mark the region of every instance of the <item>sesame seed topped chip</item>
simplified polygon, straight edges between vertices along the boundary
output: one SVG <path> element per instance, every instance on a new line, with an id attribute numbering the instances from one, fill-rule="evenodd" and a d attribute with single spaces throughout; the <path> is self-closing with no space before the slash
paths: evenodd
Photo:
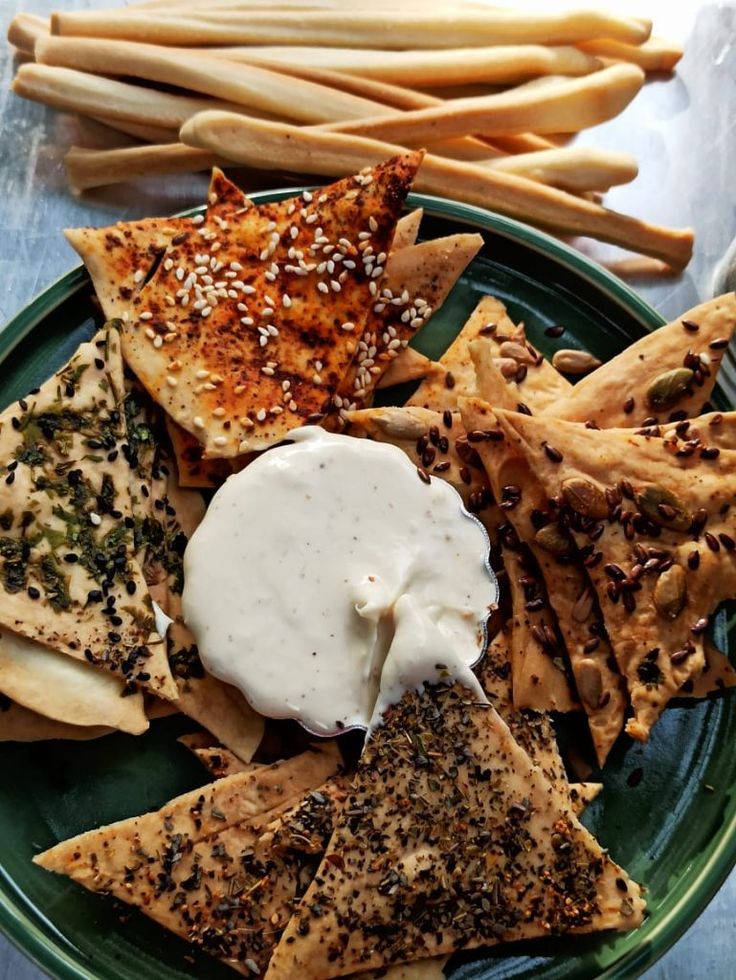
<path id="1" fill-rule="evenodd" d="M 323 417 L 333 406 L 331 400 L 355 355 L 371 302 L 371 282 L 380 285 L 399 214 L 422 154 L 409 153 L 313 193 L 308 191 L 296 199 L 250 207 L 236 217 L 214 214 L 171 245 L 149 282 L 133 300 L 133 309 L 123 331 L 126 362 L 165 411 L 204 445 L 206 457 L 230 457 L 276 444 L 292 429 Z"/>

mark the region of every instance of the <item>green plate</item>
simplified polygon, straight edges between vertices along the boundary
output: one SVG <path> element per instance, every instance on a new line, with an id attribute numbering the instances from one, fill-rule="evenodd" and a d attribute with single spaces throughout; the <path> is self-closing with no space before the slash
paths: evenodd
<path id="1" fill-rule="evenodd" d="M 4 786 L 0 801 L 0 925 L 24 951 L 53 976 L 78 980 L 182 980 L 186 977 L 232 978 L 230 969 L 201 956 L 140 915 L 32 866 L 31 856 L 58 841 L 101 824 L 140 813 L 204 782 L 203 771 L 174 739 L 195 726 L 177 717 L 155 723 L 144 737 L 113 735 L 91 743 L 0 744 L 0 769 Z M 736 858 L 736 806 L 730 790 L 736 774 L 736 709 L 728 693 L 720 699 L 669 708 L 645 747 L 621 739 L 602 775 L 606 790 L 585 815 L 585 822 L 624 867 L 648 889 L 650 916 L 636 933 L 528 943 L 453 961 L 453 978 L 634 977 L 657 959 L 697 917 L 725 878 Z M 516 222 L 447 201 L 414 195 L 409 205 L 425 207 L 422 237 L 434 237 L 464 230 L 480 230 L 486 242 L 442 309 L 421 335 L 420 349 L 436 357 L 445 349 L 482 293 L 492 293 L 505 301 L 513 318 L 525 321 L 530 339 L 548 355 L 557 346 L 586 348 L 605 360 L 663 320 L 623 283 L 557 241 Z M 0 404 L 5 405 L 48 377 L 95 328 L 96 312 L 87 275 L 79 268 L 50 287 L 0 332 Z M 714 626 L 716 640 L 726 650 L 736 639 L 727 610 L 721 610 Z M 566 333 L 555 342 L 546 337 L 545 327 L 564 324 Z M 293 190 L 253 195 L 259 201 L 279 199 L 297 192 Z"/>

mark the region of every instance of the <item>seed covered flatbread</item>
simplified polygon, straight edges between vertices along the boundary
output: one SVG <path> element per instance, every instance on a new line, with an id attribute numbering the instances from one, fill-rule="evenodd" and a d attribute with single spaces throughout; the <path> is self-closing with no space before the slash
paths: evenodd
<path id="1" fill-rule="evenodd" d="M 393 359 L 379 379 L 376 386 L 378 390 L 414 380 L 420 380 L 434 374 L 445 374 L 439 363 L 424 355 L 414 348 L 408 346 L 401 349 L 397 357 Z"/>
<path id="2" fill-rule="evenodd" d="M 38 390 L 10 406 L 0 417 L 0 458 L 5 476 L 0 486 L 1 535 L 0 540 L 0 625 L 79 660 L 87 661 L 166 698 L 177 696 L 161 639 L 155 632 L 151 601 L 135 552 L 129 482 L 120 337 L 115 327 L 108 327 L 78 349 L 69 362 Z"/>
<path id="3" fill-rule="evenodd" d="M 608 635 L 621 673 L 625 676 L 634 713 L 625 730 L 642 741 L 667 702 L 689 679 L 697 677 L 704 665 L 702 637 L 710 614 L 722 600 L 736 596 L 736 542 L 731 534 L 728 512 L 736 492 L 736 453 L 729 451 L 681 456 L 670 454 L 663 440 L 614 431 L 598 431 L 554 419 L 533 418 L 499 410 L 495 413 L 506 438 L 520 451 L 544 487 L 548 501 L 539 521 L 571 531 L 579 550 L 592 558 L 585 565 L 598 597 Z"/>
<path id="4" fill-rule="evenodd" d="M 567 808 L 561 807 L 547 779 L 517 744 L 492 707 L 476 705 L 476 695 L 457 685 L 409 692 L 383 715 L 383 723 L 372 732 L 358 765 L 347 808 L 339 815 L 327 854 L 273 955 L 266 978 L 329 978 L 494 943 L 543 935 L 633 928 L 641 921 L 644 905 L 638 886 L 613 862 Z M 447 747 L 452 745 L 452 776 L 447 767 Z"/>
<path id="5" fill-rule="evenodd" d="M 69 243 L 81 257 L 90 275 L 99 301 L 106 319 L 128 317 L 132 301 L 142 288 L 165 251 L 178 237 L 195 229 L 200 219 L 180 218 L 150 218 L 126 222 L 119 222 L 112 226 L 97 228 L 88 227 L 66 230 L 65 235 Z M 249 201 L 216 167 L 213 171 L 209 194 L 215 198 L 211 206 L 234 210 L 247 206 Z"/>
<path id="6" fill-rule="evenodd" d="M 622 677 L 611 665 L 611 649 L 605 633 L 597 602 L 583 564 L 573 552 L 567 535 L 556 534 L 556 524 L 547 531 L 537 526 L 537 515 L 544 511 L 548 499 L 544 485 L 538 481 L 526 458 L 511 440 L 482 438 L 475 445 L 492 481 L 492 486 L 518 538 L 533 553 L 534 569 L 521 569 L 532 602 L 539 601 L 553 608 L 569 659 L 578 695 L 586 713 L 599 764 L 603 764 L 612 746 L 623 728 L 627 701 Z M 465 399 L 460 401 L 463 423 L 470 432 L 503 436 L 496 417 L 488 405 L 477 399 Z M 515 701 L 519 701 L 516 688 L 528 685 L 528 674 L 523 665 L 524 651 L 516 652 L 514 676 Z M 531 595 L 536 582 L 530 571 L 540 574 L 545 588 Z M 530 641 L 538 642 L 536 635 Z"/>
<path id="7" fill-rule="evenodd" d="M 386 275 L 376 295 L 353 361 L 336 392 L 349 409 L 357 408 L 369 402 L 378 379 L 418 330 L 422 328 L 442 305 L 465 268 L 482 246 L 483 240 L 479 234 L 458 234 L 413 245 L 391 253 L 386 262 Z"/>
<path id="8" fill-rule="evenodd" d="M 172 245 L 150 281 L 134 301 L 134 309 L 124 335 L 125 358 L 144 386 L 174 420 L 204 443 L 206 456 L 228 458 L 280 442 L 288 431 L 324 413 L 354 357 L 373 295 L 377 294 L 385 268 L 377 259 L 390 248 L 400 210 L 422 156 L 419 152 L 392 159 L 366 172 L 288 201 L 250 207 L 236 220 L 208 219 L 177 245 Z"/>
<path id="9" fill-rule="evenodd" d="M 324 784 L 337 770 L 334 751 L 310 752 L 286 762 L 231 776 L 171 802 L 159 811 L 93 831 L 60 844 L 35 859 L 42 867 L 68 876 L 90 890 L 105 892 L 141 909 L 146 915 L 247 976 L 265 971 L 271 952 L 295 905 L 313 875 L 319 855 L 331 833 L 339 782 Z M 272 781 L 286 777 L 280 795 Z"/>
<path id="10" fill-rule="evenodd" d="M 676 320 L 652 332 L 579 381 L 570 392 L 553 403 L 549 409 L 549 415 L 568 420 L 598 424 L 601 428 L 638 426 L 694 417 L 700 412 L 712 393 L 719 365 L 736 327 L 736 294 L 728 293 L 695 307 Z"/>
<path id="11" fill-rule="evenodd" d="M 245 763 L 232 752 L 223 746 L 218 744 L 208 733 L 200 733 L 193 735 L 184 735 L 177 740 L 193 753 L 212 777 L 218 779 L 238 773 L 246 772 L 258 767 L 256 763 Z"/>

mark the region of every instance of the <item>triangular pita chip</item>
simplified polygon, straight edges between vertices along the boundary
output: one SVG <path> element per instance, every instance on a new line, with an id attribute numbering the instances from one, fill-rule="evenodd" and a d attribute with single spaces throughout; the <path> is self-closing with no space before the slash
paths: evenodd
<path id="1" fill-rule="evenodd" d="M 392 252 L 386 263 L 386 276 L 375 291 L 373 304 L 365 325 L 356 356 L 335 392 L 345 405 L 338 403 L 338 408 L 354 410 L 369 402 L 378 379 L 414 335 L 442 305 L 463 271 L 482 246 L 483 238 L 476 234 L 460 234 L 428 241 Z"/>
<path id="2" fill-rule="evenodd" d="M 225 783 L 252 779 L 243 792 L 252 796 L 255 774 L 232 776 L 204 788 L 193 807 L 196 814 L 202 814 L 203 827 L 177 818 L 178 800 L 154 813 L 84 834 L 49 850 L 35 859 L 42 867 L 67 875 L 92 891 L 103 891 L 140 908 L 151 918 L 247 976 L 264 972 L 276 941 L 313 872 L 331 832 L 338 781 L 324 785 L 316 779 L 323 771 L 332 776 L 336 768 L 325 754 L 321 766 L 300 757 L 282 764 L 282 769 L 301 767 L 298 797 L 285 793 L 275 807 L 268 807 L 256 798 L 250 805 L 251 814 L 235 822 L 220 818 L 219 827 L 204 819 L 208 807 L 207 796 Z"/>
<path id="3" fill-rule="evenodd" d="M 126 360 L 147 389 L 172 418 L 204 443 L 207 456 L 226 458 L 279 443 L 290 430 L 324 413 L 356 352 L 371 300 L 370 283 L 378 290 L 384 267 L 376 261 L 390 246 L 401 207 L 422 156 L 419 152 L 392 159 L 368 171 L 292 200 L 250 207 L 237 220 L 209 219 L 177 245 L 172 244 L 152 278 L 137 297 L 124 336 Z"/>
<path id="4" fill-rule="evenodd" d="M 439 410 L 456 408 L 459 397 L 477 395 L 476 374 L 470 350 L 471 342 L 479 340 L 489 340 L 491 357 L 495 364 L 506 372 L 513 371 L 509 386 L 516 403 L 536 403 L 538 408 L 570 389 L 569 383 L 526 341 L 523 325 L 516 326 L 508 315 L 504 304 L 493 296 L 487 295 L 482 297 L 456 338 L 440 359 L 445 371 L 444 377 L 429 379 L 421 384 L 407 404 L 430 407 Z"/>
<path id="5" fill-rule="evenodd" d="M 634 426 L 697 416 L 710 397 L 719 365 L 736 327 L 736 294 L 728 293 L 695 307 L 676 320 L 652 332 L 579 381 L 569 394 L 555 401 L 549 409 L 550 415 L 572 421 L 593 422 L 602 428 Z"/>
<path id="6" fill-rule="evenodd" d="M 216 743 L 214 739 L 207 732 L 193 735 L 184 735 L 177 740 L 193 753 L 212 777 L 218 779 L 238 773 L 246 772 L 259 767 L 256 763 L 245 763 L 232 752 L 223 746 Z"/>
<path id="7" fill-rule="evenodd" d="M 509 730 L 491 706 L 475 704 L 476 696 L 458 685 L 406 693 L 397 706 L 390 708 L 367 742 L 323 862 L 278 945 L 266 975 L 268 980 L 328 978 L 502 941 L 613 928 L 630 930 L 641 922 L 644 905 L 638 886 L 614 863 L 568 809 L 561 806 L 547 779 L 511 737 Z"/>
<path id="8" fill-rule="evenodd" d="M 598 596 L 609 638 L 621 672 L 626 678 L 635 717 L 625 727 L 630 735 L 643 741 L 662 709 L 688 679 L 697 677 L 704 665 L 702 638 L 711 612 L 725 599 L 736 596 L 736 548 L 728 515 L 736 493 L 736 452 L 723 450 L 714 458 L 708 455 L 673 456 L 662 440 L 613 431 L 598 431 L 555 419 L 533 418 L 500 410 L 495 414 L 508 439 L 519 449 L 543 485 L 549 501 L 541 519 L 568 525 L 587 562 L 587 570 Z"/>
<path id="9" fill-rule="evenodd" d="M 379 379 L 376 386 L 378 390 L 414 380 L 421 380 L 431 375 L 444 373 L 441 365 L 422 354 L 414 348 L 408 346 L 401 349 L 397 357 L 393 359 Z"/>
<path id="10" fill-rule="evenodd" d="M 391 246 L 392 252 L 415 244 L 417 240 L 419 229 L 423 215 L 423 208 L 418 208 L 402 216 L 397 222 L 395 231 Z"/>
<path id="11" fill-rule="evenodd" d="M 124 697 L 125 681 L 113 674 L 72 658 L 10 631 L 0 633 L 0 691 L 12 700 L 37 713 L 57 721 L 83 727 L 98 726 L 121 730 L 133 734 L 140 734 L 148 728 L 142 693 L 136 692 Z"/>
<path id="12" fill-rule="evenodd" d="M 623 727 L 627 701 L 621 675 L 610 665 L 611 651 L 590 583 L 582 563 L 571 554 L 566 537 L 561 540 L 536 526 L 537 514 L 545 509 L 547 496 L 544 486 L 537 480 L 524 455 L 508 440 L 480 439 L 475 445 L 491 479 L 493 489 L 518 537 L 531 551 L 535 561 L 533 569 L 521 569 L 533 602 L 542 600 L 553 609 L 567 651 L 578 694 L 586 712 L 598 761 L 601 766 Z M 476 399 L 462 399 L 461 404 L 463 422 L 469 431 L 501 433 L 496 417 L 488 405 Z M 529 675 L 523 664 L 524 653 L 515 650 L 514 688 L 527 688 Z M 540 572 L 546 589 L 539 590 L 533 572 Z M 520 578 L 509 568 L 510 583 Z"/>
<path id="13" fill-rule="evenodd" d="M 9 407 L 0 417 L 0 457 L 5 475 L 0 487 L 0 512 L 2 516 L 1 554 L 0 623 L 11 630 L 71 656 L 110 670 L 169 699 L 176 694 L 160 637 L 155 634 L 151 602 L 134 550 L 123 400 L 124 394 L 119 333 L 111 326 L 80 347 L 66 366 L 35 392 Z"/>
<path id="14" fill-rule="evenodd" d="M 81 257 L 89 273 L 106 319 L 127 317 L 133 299 L 140 291 L 155 265 L 167 248 L 178 236 L 195 228 L 199 221 L 188 218 L 150 218 L 127 222 L 119 222 L 112 226 L 97 228 L 87 227 L 67 230 L 64 236 Z M 247 198 L 216 168 L 212 175 L 209 194 L 217 197 L 210 207 L 237 209 L 248 205 Z"/>
<path id="15" fill-rule="evenodd" d="M 0 695 L 0 741 L 34 742 L 52 739 L 89 740 L 109 734 L 114 730 L 106 727 L 88 727 L 72 725 L 48 718 L 13 702 Z"/>

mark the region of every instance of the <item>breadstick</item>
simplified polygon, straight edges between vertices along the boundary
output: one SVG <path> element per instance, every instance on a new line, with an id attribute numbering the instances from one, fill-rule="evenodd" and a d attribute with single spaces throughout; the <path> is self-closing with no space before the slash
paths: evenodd
<path id="1" fill-rule="evenodd" d="M 100 116 L 90 117 L 100 123 L 125 134 L 148 143 L 165 144 L 178 143 L 178 131 L 174 129 L 169 129 L 162 127 L 154 126 Z"/>
<path id="2" fill-rule="evenodd" d="M 479 132 L 486 134 L 536 132 L 575 132 L 616 116 L 642 87 L 645 76 L 642 70 L 633 65 L 619 64 L 581 78 L 558 80 L 543 86 L 511 90 L 496 95 L 448 101 L 435 107 L 373 118 L 326 124 L 327 129 L 412 145 Z"/>
<path id="3" fill-rule="evenodd" d="M 112 183 L 127 182 L 141 177 L 193 172 L 209 169 L 220 162 L 215 155 L 207 151 L 195 149 L 178 143 L 106 150 L 93 150 L 72 146 L 64 158 L 67 175 L 72 192 L 78 194 L 87 189 Z"/>
<path id="4" fill-rule="evenodd" d="M 8 28 L 7 37 L 9 43 L 25 54 L 33 55 L 36 42 L 39 38 L 49 35 L 49 22 L 43 18 L 29 13 L 18 13 L 13 18 Z"/>
<path id="5" fill-rule="evenodd" d="M 164 13 L 133 10 L 111 11 L 59 12 L 52 15 L 51 26 L 53 34 L 118 38 L 185 46 L 255 44 L 262 45 L 290 44 L 402 49 L 481 47 L 498 44 L 566 44 L 608 36 L 628 43 L 641 44 L 650 34 L 651 26 L 638 20 L 618 17 L 591 10 L 562 13 L 524 13 L 508 9 L 458 10 L 447 7 L 428 12 L 405 12 L 397 5 L 378 18 L 373 11 L 353 11 L 344 9 L 292 11 L 214 11 L 191 13 L 179 10 L 166 17 Z"/>
<path id="6" fill-rule="evenodd" d="M 78 38 L 49 37 L 38 42 L 35 55 L 40 63 L 102 74 L 132 76 L 191 90 L 274 115 L 310 123 L 387 113 L 391 111 L 381 104 L 305 80 L 296 93 L 293 81 L 283 74 L 254 65 L 232 63 L 199 51 L 128 42 Z"/>
<path id="7" fill-rule="evenodd" d="M 640 45 L 627 44 L 620 41 L 604 38 L 580 43 L 579 47 L 590 54 L 635 64 L 647 71 L 672 71 L 682 56 L 684 51 L 680 45 L 657 38 L 652 37 Z"/>
<path id="8" fill-rule="evenodd" d="M 514 174 L 574 193 L 589 191 L 606 191 L 611 187 L 630 182 L 638 175 L 637 161 L 629 154 L 579 146 L 571 146 L 525 154 L 509 155 L 483 161 L 482 167 L 496 171 Z"/>
<path id="9" fill-rule="evenodd" d="M 19 95 L 60 109 L 92 116 L 101 115 L 120 120 L 172 129 L 180 127 L 184 121 L 197 112 L 218 107 L 232 111 L 241 111 L 241 106 L 212 99 L 198 98 L 169 94 L 69 69 L 31 63 L 20 66 L 12 85 L 13 91 Z"/>
<path id="10" fill-rule="evenodd" d="M 513 84 L 538 75 L 583 75 L 599 69 L 600 64 L 596 58 L 570 46 L 514 45 L 464 49 L 406 51 L 389 51 L 370 49 L 308 47 L 294 46 L 246 48 L 217 48 L 217 53 L 234 60 L 256 60 L 260 63 L 296 65 L 329 69 L 365 78 L 411 86 L 462 85 L 470 83 Z"/>
<path id="11" fill-rule="evenodd" d="M 448 197 L 503 213 L 559 233 L 588 236 L 662 259 L 672 265 L 684 266 L 691 256 L 693 236 L 691 230 L 674 230 L 653 225 L 603 208 L 589 201 L 517 176 L 427 155 L 414 184 L 417 191 Z M 183 126 L 180 135 L 184 142 L 260 169 L 285 168 L 305 173 L 335 176 L 348 175 L 402 151 L 395 145 L 353 136 L 266 122 L 222 112 L 207 112 L 194 117 Z"/>

